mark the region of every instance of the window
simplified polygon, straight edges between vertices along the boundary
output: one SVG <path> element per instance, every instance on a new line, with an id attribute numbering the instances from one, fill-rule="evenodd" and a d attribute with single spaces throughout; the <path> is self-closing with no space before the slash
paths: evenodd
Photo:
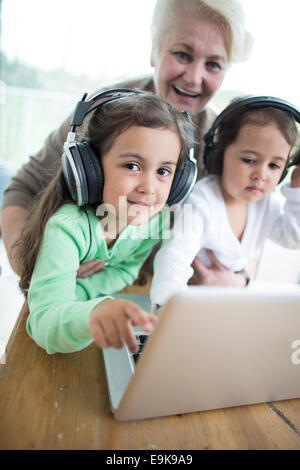
<path id="1" fill-rule="evenodd" d="M 0 100 L 0 165 L 16 169 L 31 155 L 38 151 L 47 135 L 61 123 L 71 112 L 75 103 L 85 91 L 92 92 L 104 85 L 111 84 L 125 77 L 151 73 L 149 58 L 151 48 L 149 31 L 155 0 L 57 0 L 0 0 L 2 6 Z M 255 41 L 253 52 L 249 60 L 241 64 L 233 65 L 214 101 L 219 111 L 235 96 L 243 94 L 264 94 L 282 97 L 300 106 L 300 95 L 298 91 L 298 80 L 300 69 L 298 58 L 298 25 L 300 14 L 300 3 L 296 0 L 263 0 L 241 0 L 245 9 L 248 28 L 254 33 Z"/>
<path id="2" fill-rule="evenodd" d="M 129 76 L 140 75 L 150 72 L 150 22 L 155 0 L 130 0 L 126 3 L 122 0 L 42 0 L 2 0 L 1 74 L 0 95 L 1 104 L 0 143 L 0 165 L 17 169 L 31 155 L 38 151 L 47 135 L 59 125 L 71 112 L 75 104 L 85 91 L 92 92 L 103 86 Z"/>

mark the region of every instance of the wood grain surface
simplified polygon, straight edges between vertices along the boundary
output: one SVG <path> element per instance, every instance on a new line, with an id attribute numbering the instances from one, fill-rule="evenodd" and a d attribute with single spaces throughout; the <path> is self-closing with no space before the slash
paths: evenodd
<path id="1" fill-rule="evenodd" d="M 232 408 L 130 422 L 119 422 L 114 419 L 110 410 L 100 350 L 94 344 L 78 353 L 49 355 L 35 344 L 26 333 L 25 325 L 27 314 L 27 309 L 25 304 L 14 332 L 8 353 L 6 365 L 0 371 L 0 449 L 93 449 L 120 450 L 143 449 L 148 450 L 183 449 L 300 449 L 300 400 L 294 400 Z M 146 292 L 144 287 L 133 291 L 137 293 Z"/>

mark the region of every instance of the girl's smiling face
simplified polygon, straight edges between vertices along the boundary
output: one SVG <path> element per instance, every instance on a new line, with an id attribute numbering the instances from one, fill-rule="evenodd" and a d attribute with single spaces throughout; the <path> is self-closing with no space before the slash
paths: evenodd
<path id="1" fill-rule="evenodd" d="M 274 121 L 267 125 L 261 126 L 253 124 L 245 124 L 240 130 L 235 141 L 228 145 L 224 152 L 223 171 L 221 177 L 221 187 L 224 198 L 227 203 L 238 201 L 245 203 L 256 202 L 269 194 L 277 185 L 285 168 L 291 147 Z"/>
<path id="2" fill-rule="evenodd" d="M 115 140 L 112 146 L 101 158 L 104 177 L 103 202 L 107 207 L 112 206 L 115 212 L 116 222 L 124 226 L 128 224 L 140 225 L 146 223 L 148 219 L 160 211 L 166 202 L 168 198 L 181 149 L 180 139 L 175 132 L 169 129 L 140 127 L 134 126 L 120 134 Z"/>

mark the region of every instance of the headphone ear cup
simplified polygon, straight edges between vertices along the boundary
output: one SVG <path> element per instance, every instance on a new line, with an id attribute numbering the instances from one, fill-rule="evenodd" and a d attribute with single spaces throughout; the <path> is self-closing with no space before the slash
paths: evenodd
<path id="1" fill-rule="evenodd" d="M 206 144 L 204 148 L 203 157 L 203 161 L 204 167 L 208 170 L 209 161 L 209 157 L 212 147 L 213 144 L 211 143 L 206 142 Z M 208 140 L 207 136 L 204 136 L 204 140 Z"/>
<path id="2" fill-rule="evenodd" d="M 65 151 L 62 155 L 61 160 L 62 169 L 66 185 L 70 194 L 71 194 L 72 199 L 77 202 L 77 193 L 75 179 L 73 171 L 66 153 Z"/>
<path id="3" fill-rule="evenodd" d="M 73 200 L 80 205 L 84 205 L 88 199 L 87 180 L 86 182 L 85 170 L 82 164 L 81 159 L 80 153 L 78 149 L 78 145 L 77 144 L 68 148 L 68 154 L 64 152 L 61 160 L 62 168 L 66 184 Z"/>
<path id="4" fill-rule="evenodd" d="M 278 183 L 279 184 L 284 180 L 288 173 L 288 167 L 286 167 L 283 171 L 283 172 L 280 179 Z"/>
<path id="5" fill-rule="evenodd" d="M 86 142 L 82 142 L 77 145 L 79 153 L 80 151 L 81 162 L 84 168 L 85 175 L 86 179 L 86 188 L 88 195 L 88 197 L 85 203 L 94 204 L 102 201 L 104 181 L 103 171 L 102 170 L 99 157 L 96 154 L 92 147 Z"/>
<path id="6" fill-rule="evenodd" d="M 183 162 L 176 170 L 167 202 L 168 205 L 171 206 L 180 202 L 188 196 L 194 185 L 196 180 L 197 174 L 197 166 L 196 162 L 191 161 L 187 156 Z"/>
<path id="7" fill-rule="evenodd" d="M 204 160 L 206 169 L 208 173 L 209 174 L 213 174 L 218 175 L 222 174 L 223 168 L 223 155 L 221 151 L 219 149 L 217 144 L 215 144 L 209 147 L 206 147 L 205 152 L 205 158 Z"/>

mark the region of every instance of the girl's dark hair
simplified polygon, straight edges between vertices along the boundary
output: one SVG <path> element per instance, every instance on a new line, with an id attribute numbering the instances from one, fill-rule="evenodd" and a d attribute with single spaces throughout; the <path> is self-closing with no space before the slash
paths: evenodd
<path id="1" fill-rule="evenodd" d="M 147 92 L 140 94 L 134 95 L 104 104 L 93 113 L 88 123 L 88 130 L 82 135 L 79 134 L 81 138 L 89 143 L 100 156 L 109 151 L 115 139 L 122 133 L 134 126 L 139 126 L 143 127 L 169 129 L 179 136 L 181 145 L 181 149 L 178 164 L 188 152 L 189 142 L 190 137 L 187 132 L 187 125 L 186 118 L 175 108 L 171 105 L 157 96 Z"/>
<path id="2" fill-rule="evenodd" d="M 270 107 L 249 110 L 247 107 L 243 107 L 227 116 L 220 124 L 214 139 L 214 146 L 208 156 L 207 171 L 211 174 L 221 175 L 223 170 L 223 162 L 225 149 L 236 139 L 241 128 L 247 124 L 251 124 L 264 127 L 273 122 L 277 125 L 291 148 L 286 166 L 292 161 L 294 152 L 298 139 L 298 132 L 294 116 L 290 113 L 276 108 Z"/>
<path id="3" fill-rule="evenodd" d="M 181 151 L 178 164 L 188 152 L 190 143 L 186 120 L 175 108 L 162 100 L 158 96 L 145 92 L 128 97 L 105 104 L 95 110 L 86 120 L 86 132 L 78 132 L 78 141 L 83 140 L 89 142 L 100 157 L 110 149 L 116 137 L 133 126 L 140 126 L 150 128 L 158 128 L 169 129 L 179 136 L 181 144 Z M 35 264 L 40 248 L 46 224 L 50 217 L 65 203 L 74 203 L 65 182 L 60 163 L 58 171 L 45 189 L 36 196 L 28 217 L 27 222 L 16 245 L 16 256 L 21 269 L 20 288 L 26 297 Z"/>

